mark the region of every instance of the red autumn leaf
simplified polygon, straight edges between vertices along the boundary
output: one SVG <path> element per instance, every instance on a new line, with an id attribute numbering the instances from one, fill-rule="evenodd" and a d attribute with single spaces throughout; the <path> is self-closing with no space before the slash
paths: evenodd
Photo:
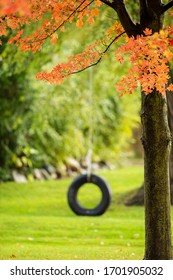
<path id="1" fill-rule="evenodd" d="M 169 44 L 173 46 L 173 39 L 168 39 L 169 43 Z"/>

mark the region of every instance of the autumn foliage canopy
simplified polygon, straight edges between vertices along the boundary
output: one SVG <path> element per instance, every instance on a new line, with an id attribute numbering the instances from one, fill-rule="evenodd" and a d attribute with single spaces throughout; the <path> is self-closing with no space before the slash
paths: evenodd
<path id="1" fill-rule="evenodd" d="M 147 94 L 151 93 L 154 88 L 163 95 L 165 95 L 166 87 L 169 77 L 168 73 L 169 69 L 168 65 L 171 61 L 173 56 L 173 26 L 166 26 L 159 32 L 152 33 L 152 29 L 146 28 L 140 36 L 133 37 L 129 37 L 124 30 L 119 21 L 115 21 L 113 25 L 107 30 L 105 30 L 105 36 L 99 40 L 90 45 L 81 53 L 69 58 L 66 62 L 59 64 L 49 72 L 45 71 L 37 74 L 37 79 L 46 80 L 52 83 L 61 83 L 64 79 L 72 74 L 79 72 L 98 63 L 104 58 L 106 59 L 106 53 L 111 46 L 124 37 L 120 47 L 116 47 L 115 56 L 120 63 L 123 63 L 124 58 L 127 54 L 132 65 L 128 74 L 116 85 L 117 89 L 124 94 L 127 92 L 132 93 L 134 89 L 141 85 L 143 91 Z M 8 29 L 16 30 L 16 34 L 8 40 L 8 44 L 14 43 L 23 51 L 28 51 L 37 52 L 44 46 L 44 42 L 49 39 L 52 44 L 58 44 L 58 37 L 60 33 L 65 31 L 66 26 L 75 22 L 77 28 L 81 28 L 85 24 L 93 24 L 96 19 L 99 15 L 100 9 L 102 5 L 110 1 L 91 0 L 68 0 L 64 1 L 50 0 L 38 0 L 34 1 L 30 0 L 8 0 L 4 1 L 0 1 L 0 36 L 8 36 Z M 24 33 L 24 27 L 29 24 L 34 23 L 36 28 L 34 32 L 27 37 Z M 173 90 L 173 85 L 169 85 L 169 90 Z"/>

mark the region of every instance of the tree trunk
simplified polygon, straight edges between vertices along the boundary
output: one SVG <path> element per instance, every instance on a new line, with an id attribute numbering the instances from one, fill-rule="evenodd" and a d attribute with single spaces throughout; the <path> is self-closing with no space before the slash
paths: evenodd
<path id="1" fill-rule="evenodd" d="M 143 131 L 142 140 L 144 151 L 144 174 L 145 180 L 144 184 L 145 216 L 145 259 L 150 260 L 165 260 L 172 259 L 171 236 L 170 200 L 169 173 L 168 163 L 170 147 L 170 135 L 168 126 L 166 98 L 154 90 L 152 93 L 148 95 L 142 94 L 142 105 L 141 118 Z"/>
<path id="2" fill-rule="evenodd" d="M 167 94 L 168 119 L 168 123 L 172 138 L 171 139 L 171 148 L 169 160 L 169 173 L 170 183 L 171 203 L 173 206 L 173 92 L 171 91 L 167 91 L 166 96 Z M 125 204 L 126 206 L 139 205 L 144 205 L 144 184 L 141 184 L 143 185 L 139 188 L 134 196 L 126 201 Z M 170 71 L 170 81 L 172 84 L 173 80 L 173 72 L 171 69 Z"/>
<path id="3" fill-rule="evenodd" d="M 145 251 L 145 259 L 150 260 L 165 260 L 172 259 L 171 236 L 170 198 L 169 171 L 169 162 L 170 142 L 171 142 L 166 109 L 166 98 L 164 97 L 155 90 L 148 95 L 142 94 L 142 112 L 141 117 L 143 129 L 143 135 L 142 139 L 144 150 L 144 171 L 145 219 L 145 238 L 146 242 Z M 143 33 L 146 28 L 151 29 L 153 33 L 158 32 L 162 29 L 164 17 L 163 8 L 163 4 L 161 0 L 140 1 L 140 24 L 135 24 L 132 20 L 126 8 L 125 1 L 112 0 L 114 1 L 102 1 L 115 10 L 122 25 L 128 37 L 132 36 L 135 38 Z M 167 6 L 164 11 L 169 8 Z"/>
<path id="4" fill-rule="evenodd" d="M 169 160 L 169 168 L 170 184 L 171 202 L 172 206 L 173 204 L 173 92 L 171 91 L 167 91 L 167 96 L 168 114 L 168 121 L 169 127 L 171 134 L 171 148 Z M 173 83 L 173 72 L 170 68 L 170 83 Z"/>

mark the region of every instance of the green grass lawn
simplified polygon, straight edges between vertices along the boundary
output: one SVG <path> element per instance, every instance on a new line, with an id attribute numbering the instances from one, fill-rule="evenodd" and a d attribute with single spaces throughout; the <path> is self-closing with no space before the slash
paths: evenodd
<path id="1" fill-rule="evenodd" d="M 107 180 L 111 187 L 113 197 L 111 205 L 104 215 L 96 217 L 87 217 L 77 216 L 72 212 L 68 206 L 66 196 L 71 179 L 47 182 L 37 182 L 21 184 L 13 183 L 8 183 L 0 184 L 0 259 L 18 259 L 39 260 L 48 259 L 52 260 L 65 259 L 71 260 L 79 259 L 83 260 L 92 259 L 100 260 L 105 259 L 109 260 L 114 259 L 142 259 L 144 252 L 144 207 L 128 207 L 124 206 L 123 202 L 127 195 L 142 183 L 143 179 L 143 168 L 139 166 L 122 168 L 115 171 L 112 170 L 100 172 L 101 176 Z M 99 196 L 98 188 L 93 188 L 91 192 L 85 186 L 85 191 L 81 191 L 79 200 L 84 206 L 93 205 Z"/>

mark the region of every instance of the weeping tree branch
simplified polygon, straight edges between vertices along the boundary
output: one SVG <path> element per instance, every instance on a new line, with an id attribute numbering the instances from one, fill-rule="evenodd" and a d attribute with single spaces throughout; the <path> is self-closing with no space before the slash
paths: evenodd
<path id="1" fill-rule="evenodd" d="M 76 9 L 72 11 L 62 23 L 49 33 L 47 34 L 48 35 L 38 40 L 31 40 L 29 43 L 31 44 L 36 42 L 40 42 L 45 40 L 51 36 L 57 31 L 66 23 L 67 23 L 69 19 L 77 13 L 81 13 L 82 12 L 89 6 L 94 2 L 94 0 L 90 0 L 92 1 L 84 7 L 80 10 L 79 10 L 81 6 L 85 3 L 86 0 L 83 0 L 76 8 Z"/>
<path id="2" fill-rule="evenodd" d="M 79 13 L 83 12 L 83 10 L 84 10 L 95 1 L 93 0 L 87 5 L 82 9 L 80 11 L 79 9 L 85 2 L 87 0 L 83 0 L 76 8 L 73 12 L 72 10 L 72 14 L 71 12 L 70 14 L 58 27 L 54 30 L 53 31 L 51 35 L 62 27 L 73 15 L 75 15 L 76 12 L 80 12 Z"/>
<path id="3" fill-rule="evenodd" d="M 80 14 L 82 12 L 95 1 L 93 0 L 91 2 L 87 4 L 84 8 L 78 11 Z"/>
<path id="4" fill-rule="evenodd" d="M 87 66 L 80 70 L 76 71 L 75 71 L 69 74 L 76 74 L 82 72 L 87 69 L 92 67 L 95 66 L 100 63 L 103 57 L 102 55 L 106 53 L 114 42 L 124 34 L 125 34 L 125 31 L 123 32 L 114 38 L 109 44 L 104 51 L 100 54 L 101 56 L 96 62 Z"/>

